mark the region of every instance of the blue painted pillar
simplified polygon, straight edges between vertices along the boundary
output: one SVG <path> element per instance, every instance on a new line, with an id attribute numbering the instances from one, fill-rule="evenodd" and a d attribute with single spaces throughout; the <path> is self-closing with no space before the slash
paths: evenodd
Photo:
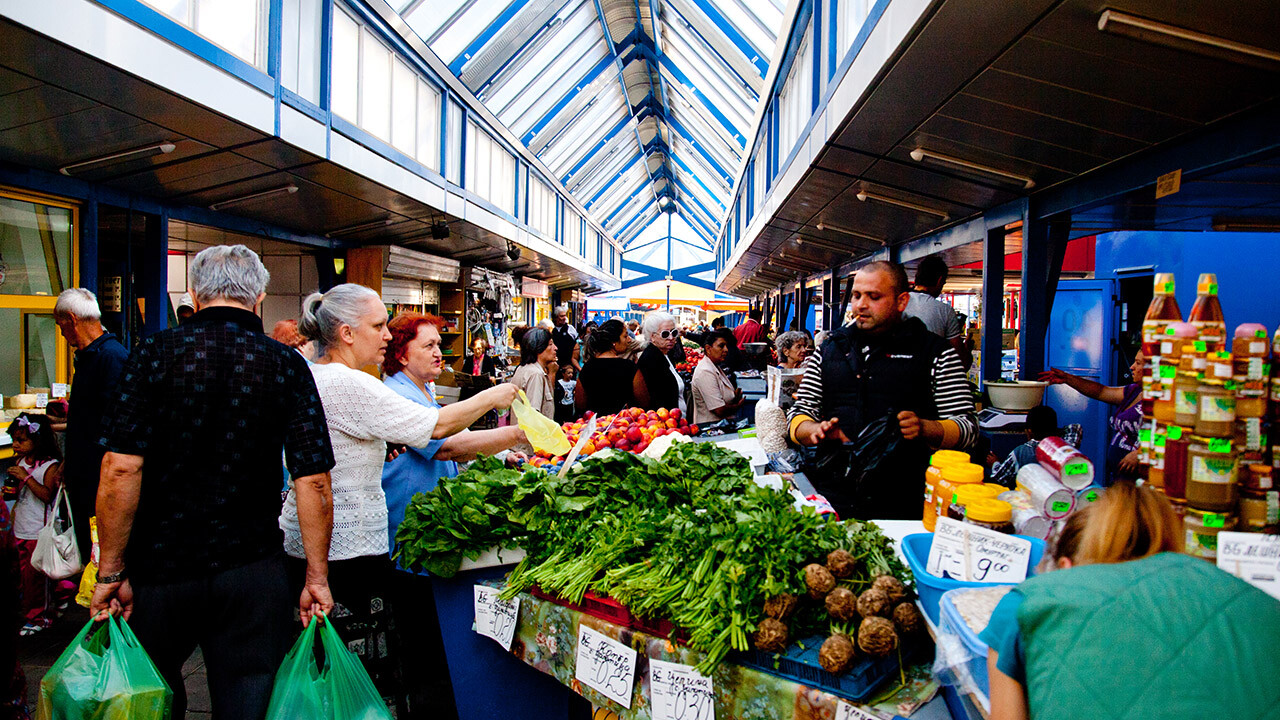
<path id="1" fill-rule="evenodd" d="M 1019 377 L 1023 379 L 1035 379 L 1044 368 L 1047 330 L 1057 284 L 1060 276 L 1070 229 L 1070 215 L 1064 214 L 1037 221 L 1027 212 L 1023 219 L 1022 270 L 1022 303 L 1021 312 Z"/>
<path id="2" fill-rule="evenodd" d="M 145 215 L 144 246 L 144 253 L 141 264 L 142 272 L 138 294 L 145 299 L 143 336 L 148 335 L 168 328 L 169 302 L 167 291 L 167 266 L 168 212 L 163 210 L 159 215 Z"/>
<path id="3" fill-rule="evenodd" d="M 981 380 L 1000 380 L 1001 373 L 1004 266 L 1004 251 L 1006 230 L 1001 226 L 988 227 L 983 246 L 983 276 L 981 318 Z"/>
<path id="4" fill-rule="evenodd" d="M 78 286 L 89 290 L 95 294 L 99 294 L 99 268 L 98 264 L 99 250 L 99 230 L 98 202 L 92 199 L 85 202 L 80 211 L 80 236 L 78 266 L 79 276 Z"/>

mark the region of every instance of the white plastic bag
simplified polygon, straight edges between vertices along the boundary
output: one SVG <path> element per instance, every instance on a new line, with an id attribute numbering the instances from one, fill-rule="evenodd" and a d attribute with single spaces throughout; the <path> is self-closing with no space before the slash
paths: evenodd
<path id="1" fill-rule="evenodd" d="M 46 524 L 39 532 L 31 560 L 32 566 L 50 578 L 56 580 L 65 579 L 81 571 L 84 567 L 76 541 L 71 510 L 65 494 L 65 485 L 60 485 L 54 499 L 52 512 Z M 65 519 L 61 513 L 65 507 Z"/>

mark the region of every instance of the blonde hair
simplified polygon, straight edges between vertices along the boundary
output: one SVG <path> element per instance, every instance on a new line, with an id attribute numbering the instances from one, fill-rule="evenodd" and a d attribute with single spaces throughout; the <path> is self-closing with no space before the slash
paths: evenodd
<path id="1" fill-rule="evenodd" d="M 1163 552 L 1180 552 L 1183 548 L 1178 519 L 1168 499 L 1162 494 L 1147 487 L 1121 481 L 1106 489 L 1096 502 L 1080 511 L 1068 521 L 1059 540 L 1057 556 L 1069 555 L 1075 565 L 1116 563 L 1140 559 Z"/>

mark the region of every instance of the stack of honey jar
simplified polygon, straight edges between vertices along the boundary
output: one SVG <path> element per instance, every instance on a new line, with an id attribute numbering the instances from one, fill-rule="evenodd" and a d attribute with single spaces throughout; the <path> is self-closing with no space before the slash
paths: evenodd
<path id="1" fill-rule="evenodd" d="M 1147 483 L 1163 490 L 1183 514 L 1187 552 L 1210 560 L 1216 557 L 1217 533 L 1226 530 L 1273 532 L 1280 530 L 1280 494 L 1272 481 L 1280 455 L 1268 443 L 1269 423 L 1280 410 L 1280 373 L 1273 371 L 1272 355 L 1280 356 L 1280 328 L 1271 344 L 1265 327 L 1255 323 L 1241 324 L 1228 336 L 1214 273 L 1199 275 L 1197 299 L 1185 323 L 1175 299 L 1173 274 L 1156 274 L 1154 298 L 1143 321 L 1143 352 L 1147 359 L 1142 379 L 1143 424 L 1139 433 L 1140 458 Z"/>

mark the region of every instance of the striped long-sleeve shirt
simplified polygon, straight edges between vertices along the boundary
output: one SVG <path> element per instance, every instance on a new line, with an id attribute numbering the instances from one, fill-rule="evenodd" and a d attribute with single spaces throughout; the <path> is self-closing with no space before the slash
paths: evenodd
<path id="1" fill-rule="evenodd" d="M 973 398 L 958 356 L 953 349 L 947 348 L 935 358 L 931 366 L 931 389 L 943 428 L 944 437 L 941 446 L 948 448 L 969 448 L 977 437 L 978 429 Z M 807 358 L 803 367 L 804 376 L 796 395 L 796 400 L 789 413 L 790 436 L 795 441 L 795 429 L 805 420 L 824 420 L 831 417 L 831 411 L 823 405 L 821 353 L 814 353 Z M 863 358 L 868 358 L 872 349 L 866 345 L 862 348 Z"/>

